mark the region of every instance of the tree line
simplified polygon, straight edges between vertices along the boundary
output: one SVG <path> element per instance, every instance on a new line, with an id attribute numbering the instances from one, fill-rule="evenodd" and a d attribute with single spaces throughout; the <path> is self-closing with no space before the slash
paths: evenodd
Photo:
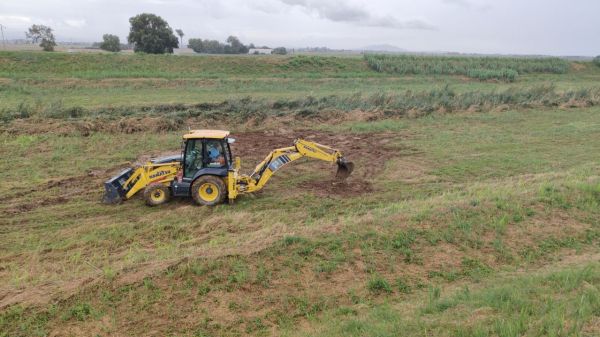
<path id="1" fill-rule="evenodd" d="M 236 36 L 229 36 L 226 41 L 226 43 L 222 43 L 216 40 L 214 40 L 195 38 L 189 39 L 188 44 L 188 48 L 191 48 L 194 52 L 210 54 L 248 54 L 250 50 L 256 48 L 253 43 L 246 45 L 241 42 Z M 283 55 L 287 54 L 287 50 L 283 47 L 279 47 L 272 49 L 272 54 L 279 54 Z M 263 46 L 264 49 L 270 49 L 269 47 Z"/>
<path id="2" fill-rule="evenodd" d="M 155 54 L 173 53 L 173 49 L 179 47 L 183 42 L 184 32 L 180 29 L 175 30 L 179 38 L 174 34 L 173 30 L 163 18 L 154 14 L 146 13 L 142 13 L 129 19 L 131 27 L 127 40 L 129 44 L 133 46 L 134 52 L 139 52 Z M 222 43 L 216 40 L 193 38 L 188 41 L 188 47 L 198 53 L 219 54 L 247 54 L 251 48 L 255 48 L 253 44 L 245 45 L 236 36 L 231 36 L 227 38 L 226 43 Z M 56 43 L 52 28 L 44 25 L 32 25 L 26 33 L 26 37 L 34 44 L 39 42 L 44 51 L 53 51 Z M 119 37 L 111 34 L 103 34 L 103 41 L 96 45 L 101 49 L 112 52 L 118 52 L 128 45 L 121 44 Z M 274 48 L 272 53 L 277 54 L 286 54 L 287 50 L 283 47 Z"/>
<path id="3" fill-rule="evenodd" d="M 197 38 L 189 39 L 188 43 L 188 47 L 192 49 L 197 53 L 220 54 L 247 54 L 249 50 L 249 46 L 244 45 L 237 37 L 233 36 L 229 36 L 226 41 L 226 43 L 222 43 L 216 40 L 205 40 Z"/>

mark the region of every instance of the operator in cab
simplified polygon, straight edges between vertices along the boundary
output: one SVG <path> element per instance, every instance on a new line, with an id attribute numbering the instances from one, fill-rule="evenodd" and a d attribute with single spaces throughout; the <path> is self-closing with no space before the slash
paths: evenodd
<path id="1" fill-rule="evenodd" d="M 207 147 L 207 154 L 209 158 L 209 162 L 208 166 L 211 167 L 221 167 L 225 165 L 225 159 L 222 153 L 219 148 L 221 144 L 209 143 Z"/>

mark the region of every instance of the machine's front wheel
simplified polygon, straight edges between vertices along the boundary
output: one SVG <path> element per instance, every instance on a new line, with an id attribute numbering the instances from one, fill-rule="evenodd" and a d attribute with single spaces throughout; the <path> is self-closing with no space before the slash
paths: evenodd
<path id="1" fill-rule="evenodd" d="M 192 196 L 195 202 L 200 205 L 213 206 L 221 203 L 226 199 L 227 190 L 224 181 L 219 177 L 207 175 L 199 178 L 192 184 L 191 191 Z"/>
<path id="2" fill-rule="evenodd" d="M 160 184 L 158 185 L 151 185 L 145 188 L 144 193 L 144 200 L 148 206 L 156 206 L 165 203 L 170 200 L 171 195 L 169 187 Z"/>

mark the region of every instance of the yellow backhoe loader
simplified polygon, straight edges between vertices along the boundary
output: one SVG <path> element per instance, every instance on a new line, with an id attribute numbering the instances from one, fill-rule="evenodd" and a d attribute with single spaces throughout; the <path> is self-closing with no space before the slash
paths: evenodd
<path id="1" fill-rule="evenodd" d="M 195 202 L 200 205 L 212 206 L 224 202 L 227 198 L 230 204 L 240 195 L 255 192 L 262 189 L 275 172 L 285 165 L 303 157 L 313 158 L 337 164 L 338 168 L 336 177 L 341 180 L 346 179 L 353 170 L 353 163 L 347 162 L 340 151 L 317 143 L 297 138 L 292 146 L 273 150 L 267 156 L 254 170 L 250 175 L 240 173 L 240 158 L 233 159 L 230 146 L 235 140 L 229 136 L 229 131 L 215 130 L 193 130 L 183 135 L 182 154 L 152 160 L 140 167 L 126 169 L 116 176 L 105 182 L 105 194 L 102 200 L 106 203 L 117 203 L 130 198 L 142 189 L 146 204 L 153 206 L 165 203 L 172 197 L 192 197 Z"/>

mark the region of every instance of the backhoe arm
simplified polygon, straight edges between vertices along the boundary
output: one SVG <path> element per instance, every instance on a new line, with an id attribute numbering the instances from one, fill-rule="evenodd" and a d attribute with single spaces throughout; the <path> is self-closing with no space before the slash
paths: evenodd
<path id="1" fill-rule="evenodd" d="M 301 139 L 296 139 L 293 146 L 273 150 L 262 162 L 257 165 L 254 171 L 246 182 L 247 184 L 247 192 L 251 192 L 259 190 L 265 185 L 275 172 L 283 166 L 300 158 L 307 157 L 338 164 L 338 177 L 344 179 L 350 174 L 353 168 L 352 163 L 347 162 L 340 151 L 324 145 Z"/>

